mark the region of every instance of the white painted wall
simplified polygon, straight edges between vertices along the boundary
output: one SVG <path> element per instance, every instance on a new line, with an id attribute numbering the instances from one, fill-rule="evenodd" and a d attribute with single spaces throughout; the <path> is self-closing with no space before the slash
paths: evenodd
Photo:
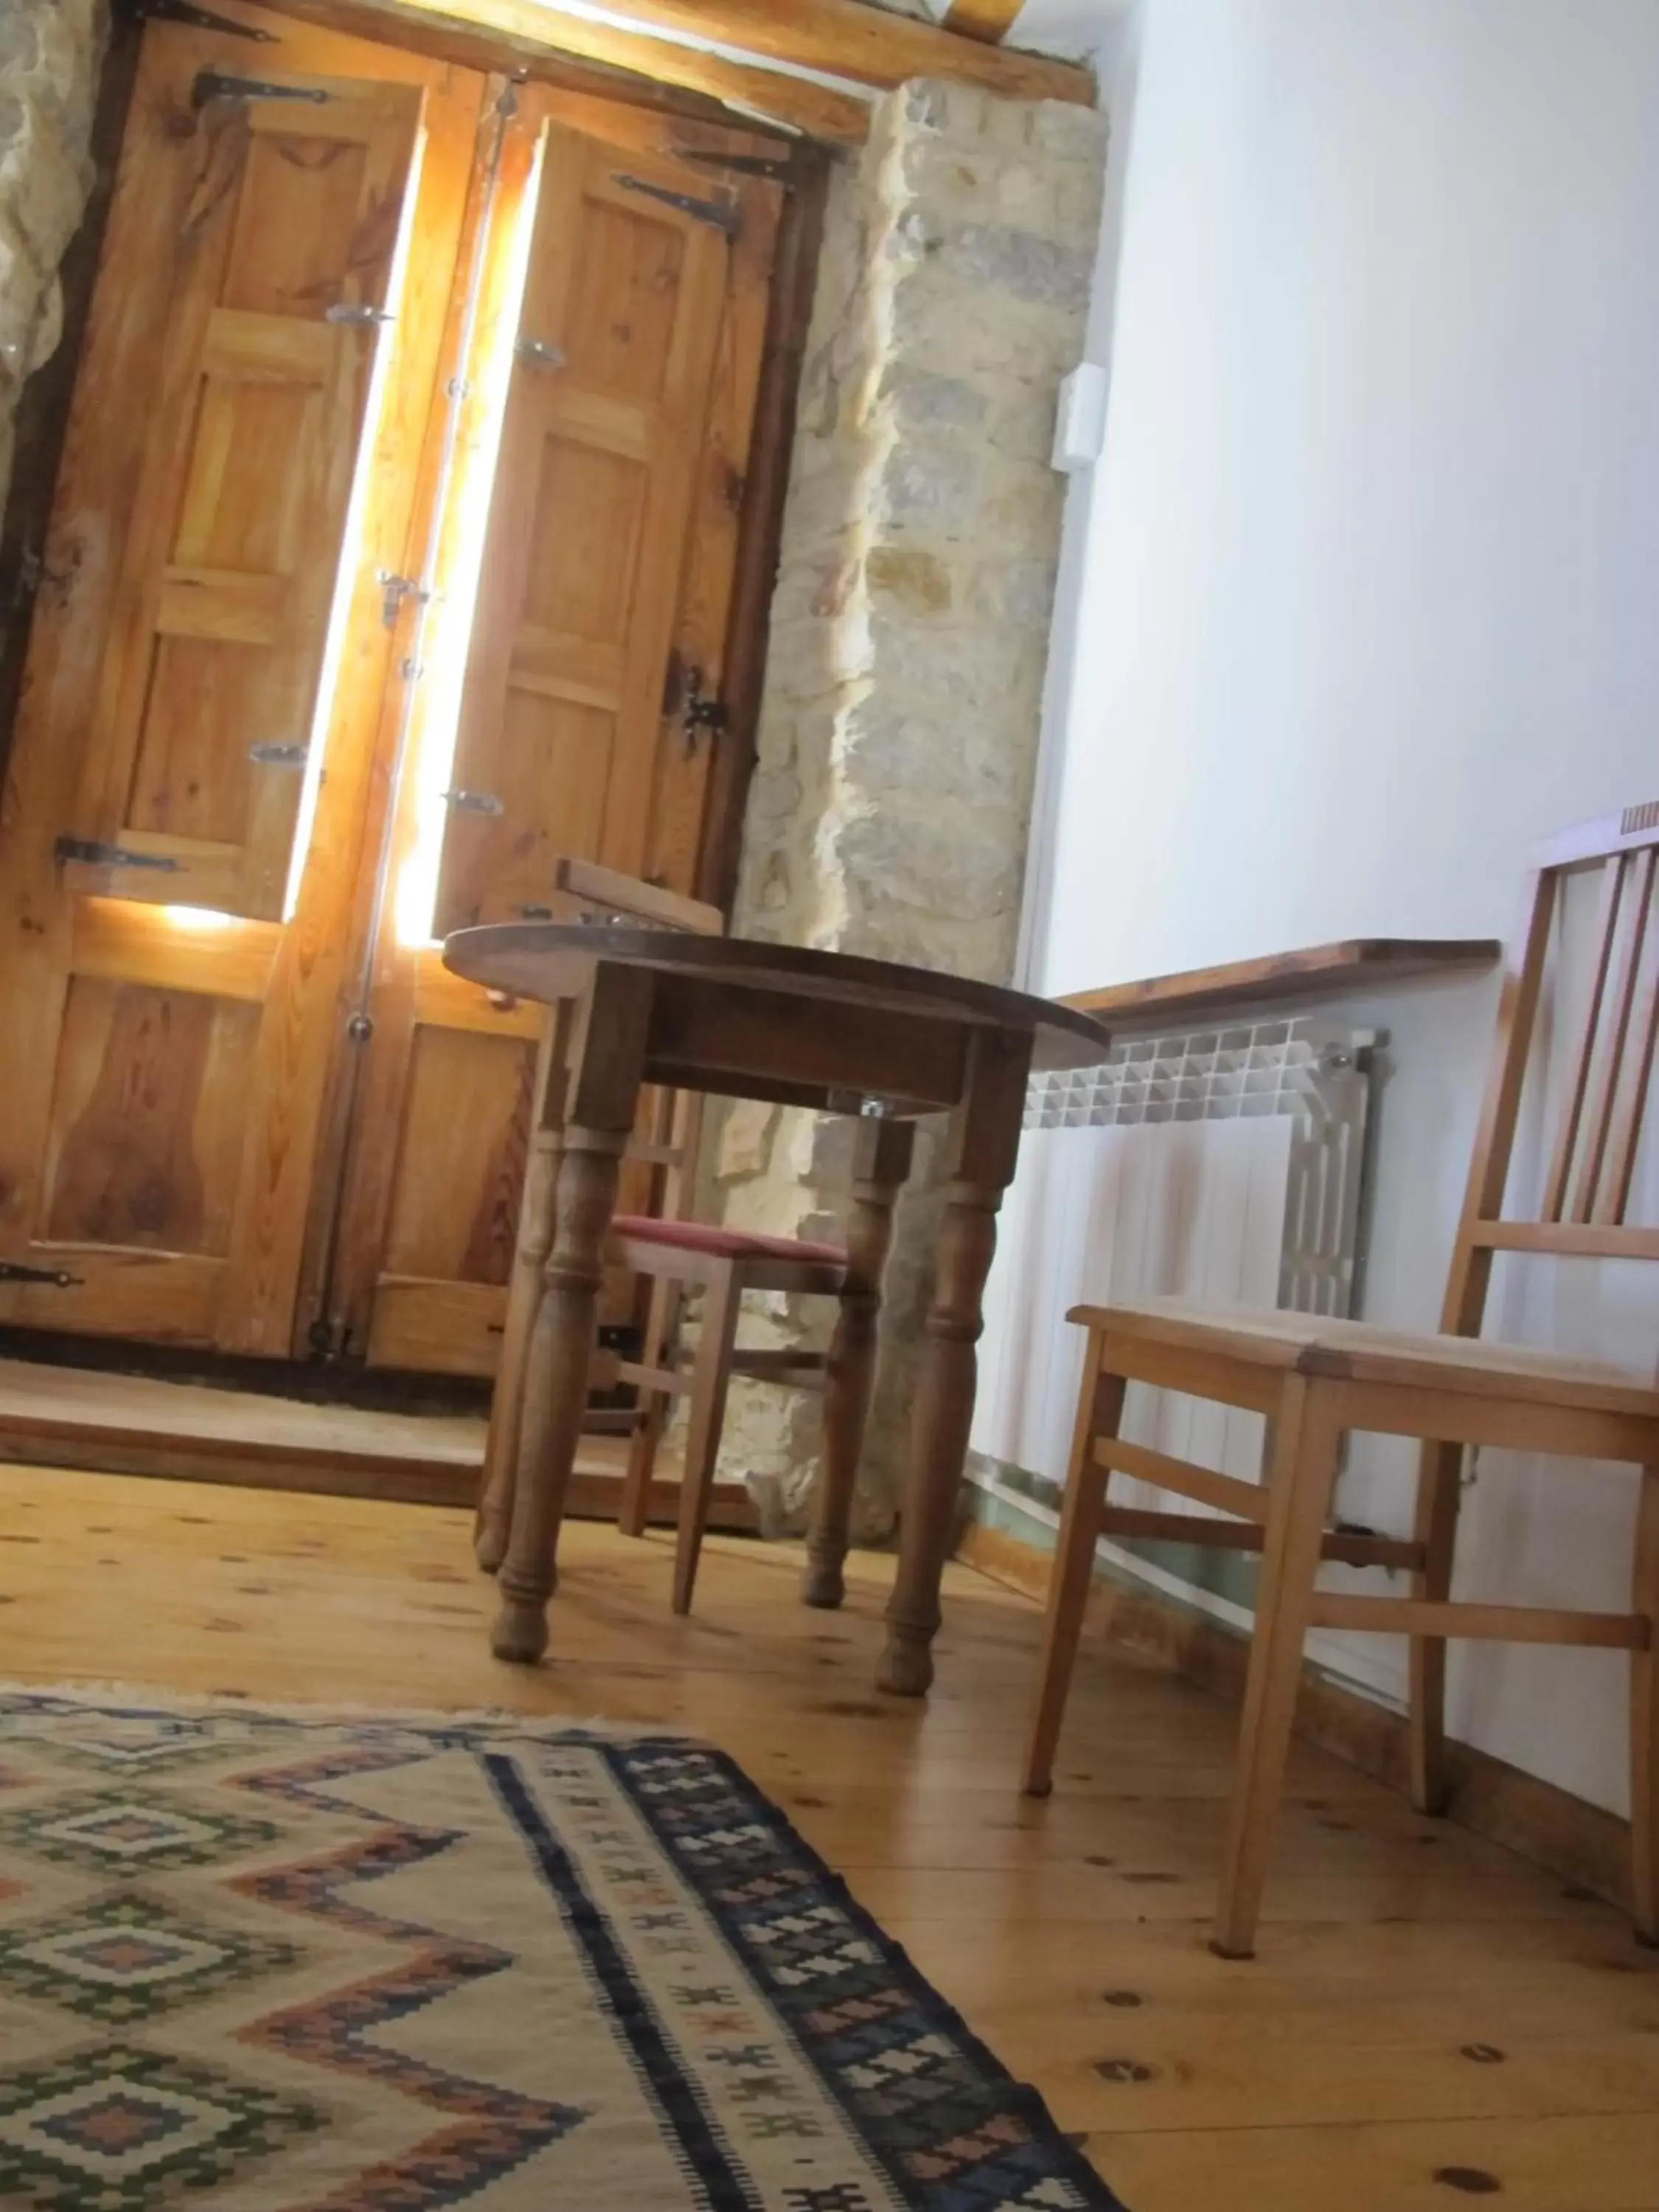
<path id="1" fill-rule="evenodd" d="M 1051 689 L 1048 821 L 1035 850 L 1027 975 L 1054 992 L 1353 934 L 1504 933 L 1528 843 L 1547 828 L 1659 794 L 1659 14 L 1649 0 L 1142 0 L 1116 67 L 1114 167 L 1091 350 L 1112 368 L 1105 458 L 1073 490 Z M 1476 981 L 1355 1007 L 1392 1030 L 1365 1310 L 1378 1320 L 1433 1322 L 1480 1083 L 1491 985 Z M 1618 1605 L 1632 1485 L 1622 1470 L 1555 1471 L 1489 1455 L 1468 1517 L 1471 1588 Z M 1493 1750 L 1603 1802 L 1623 1806 L 1624 1668 L 1615 1656 L 1464 1648 L 1455 1690 L 1459 1727 Z M 1499 1285 L 1505 1326 L 1652 1366 L 1659 1317 L 1652 1286 L 1575 1262 L 1573 1288 L 1531 1272 Z M 1346 1504 L 1397 1526 L 1399 1449 L 1361 1443 Z M 1401 1653 L 1373 1641 L 1355 1669 L 1387 1694 L 1401 1681 Z"/>

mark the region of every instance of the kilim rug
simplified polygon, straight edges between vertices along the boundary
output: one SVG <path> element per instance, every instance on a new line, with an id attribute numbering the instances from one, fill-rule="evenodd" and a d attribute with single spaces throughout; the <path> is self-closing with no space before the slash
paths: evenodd
<path id="1" fill-rule="evenodd" d="M 180 2206 L 251 2212 L 1109 2212 L 1117 2201 L 1054 2126 L 1036 2093 L 1015 2084 L 728 1758 L 693 1742 L 513 1722 L 289 1715 L 240 1705 L 171 1706 L 0 1691 L 0 2204 L 32 2212 L 154 2212 Z"/>

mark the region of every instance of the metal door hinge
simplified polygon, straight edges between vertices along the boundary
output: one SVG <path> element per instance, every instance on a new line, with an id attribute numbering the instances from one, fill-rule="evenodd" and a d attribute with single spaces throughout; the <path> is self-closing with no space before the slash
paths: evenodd
<path id="1" fill-rule="evenodd" d="M 726 200 L 704 200 L 624 173 L 613 173 L 611 181 L 623 189 L 646 196 L 722 231 L 730 239 L 736 240 L 741 228 L 741 214 L 734 204 Z"/>
<path id="2" fill-rule="evenodd" d="M 79 862 L 104 866 L 139 868 L 171 872 L 179 872 L 182 863 L 173 856 L 132 850 L 115 844 L 64 835 L 54 842 L 54 857 L 59 863 Z"/>
<path id="3" fill-rule="evenodd" d="M 277 34 L 265 28 L 252 27 L 217 15 L 190 0 L 137 0 L 136 12 L 140 21 L 161 21 L 177 22 L 196 28 L 261 43 L 277 43 Z"/>
<path id="4" fill-rule="evenodd" d="M 514 351 L 518 359 L 528 366 L 556 369 L 566 365 L 567 357 L 563 350 L 557 346 L 530 336 L 521 336 L 515 343 Z"/>
<path id="5" fill-rule="evenodd" d="M 685 163 L 771 180 L 788 182 L 794 174 L 791 161 L 757 155 L 732 154 L 676 146 L 672 150 L 675 158 Z"/>
<path id="6" fill-rule="evenodd" d="M 374 1024 L 372 1018 L 365 1012 L 358 1012 L 350 1016 L 346 1024 L 346 1033 L 351 1042 L 362 1044 L 371 1041 L 374 1033 Z"/>
<path id="7" fill-rule="evenodd" d="M 505 813 L 504 801 L 494 793 L 461 789 L 450 789 L 442 794 L 446 804 L 456 810 L 498 817 Z"/>
<path id="8" fill-rule="evenodd" d="M 386 310 L 367 304 L 337 302 L 325 309 L 323 319 L 331 325 L 352 327 L 366 327 L 390 325 L 396 318 Z"/>
<path id="9" fill-rule="evenodd" d="M 85 1279 L 73 1275 L 65 1269 L 43 1268 L 20 1262 L 0 1260 L 0 1282 L 21 1282 L 64 1288 L 82 1285 Z"/>
<path id="10" fill-rule="evenodd" d="M 400 575 L 386 568 L 376 572 L 376 580 L 383 592 L 382 621 L 386 629 L 395 628 L 402 602 L 406 599 L 412 599 L 422 605 L 429 604 L 435 594 L 416 579 Z"/>
<path id="11" fill-rule="evenodd" d="M 61 592 L 74 581 L 74 567 L 64 572 L 48 568 L 40 548 L 27 544 L 20 551 L 11 594 L 12 608 L 20 610 L 34 600 L 45 586 Z"/>
<path id="12" fill-rule="evenodd" d="M 251 744 L 247 749 L 247 759 L 254 764 L 303 767 L 308 757 L 308 745 L 302 742 L 261 741 Z"/>
<path id="13" fill-rule="evenodd" d="M 216 100 L 248 102 L 264 100 L 294 101 L 319 105 L 326 104 L 331 96 L 325 87 L 286 84 L 232 76 L 220 71 L 208 70 L 198 73 L 192 86 L 191 104 L 198 111 Z"/>

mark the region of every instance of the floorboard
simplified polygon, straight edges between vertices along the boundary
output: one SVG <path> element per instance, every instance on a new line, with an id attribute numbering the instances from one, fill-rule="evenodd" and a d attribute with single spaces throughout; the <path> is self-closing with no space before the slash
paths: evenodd
<path id="1" fill-rule="evenodd" d="M 514 1709 L 662 1722 L 706 1735 L 736 1754 L 1011 2068 L 1035 2082 L 1135 2212 L 1432 2212 L 1466 2195 L 1498 2194 L 1518 2212 L 1659 2212 L 1659 1955 L 1640 1950 L 1614 1912 L 1458 1827 L 1419 1819 L 1393 1793 L 1323 1753 L 1297 1747 L 1257 1960 L 1224 1963 L 1203 1946 L 1231 1756 L 1232 1715 L 1218 1699 L 1141 1662 L 1097 1649 L 1083 1654 L 1053 1798 L 1039 1806 L 1017 1795 L 1018 1758 L 1039 1622 L 1030 1601 L 958 1566 L 949 1572 L 939 1688 L 925 1710 L 881 1698 L 871 1688 L 890 1559 L 859 1554 L 842 1614 L 806 1613 L 795 1603 L 799 1552 L 730 1537 L 709 1540 L 693 1620 L 672 1617 L 668 1540 L 631 1544 L 594 1523 L 568 1529 L 550 1664 L 528 1674 L 492 1662 L 483 1643 L 493 1591 L 470 1567 L 465 1516 L 446 1509 L 0 1467 L 0 1673 L 21 1680 L 116 1680 L 270 1698 Z"/>
<path id="2" fill-rule="evenodd" d="M 488 1428 L 483 1414 L 390 1410 L 19 1359 L 0 1359 L 0 1461 L 452 1506 L 469 1507 L 477 1493 Z M 592 1433 L 582 1439 L 567 1505 L 574 1516 L 614 1519 L 620 1507 L 627 1439 Z M 756 1526 L 755 1509 L 740 1483 L 716 1483 L 711 1502 L 711 1525 L 744 1532 Z M 664 1449 L 649 1503 L 652 1518 L 672 1525 L 678 1503 L 677 1471 L 672 1450 Z"/>

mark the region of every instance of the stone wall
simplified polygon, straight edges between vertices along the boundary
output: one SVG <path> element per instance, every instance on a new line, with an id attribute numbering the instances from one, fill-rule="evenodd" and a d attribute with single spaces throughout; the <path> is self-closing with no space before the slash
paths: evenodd
<path id="1" fill-rule="evenodd" d="M 88 149 L 95 86 L 107 25 L 107 0 L 0 0 L 0 502 L 11 479 L 13 422 L 23 381 L 55 350 L 61 332 L 62 301 L 57 271 L 82 217 L 93 179 Z"/>
<path id="2" fill-rule="evenodd" d="M 1008 102 L 966 87 L 908 85 L 879 103 L 867 149 L 835 179 L 804 376 L 735 924 L 742 934 L 916 963 L 985 980 L 1008 981 L 1014 952 L 1061 509 L 1061 480 L 1048 465 L 1057 386 L 1080 357 L 1103 179 L 1106 118 L 1072 105 Z M 728 1220 L 783 1234 L 834 1235 L 844 1205 L 850 1125 L 745 1103 L 726 1111 L 708 1164 Z M 911 1356 L 929 1286 L 931 1144 L 923 1139 L 890 1273 L 882 1374 L 855 1532 L 870 1538 L 890 1527 L 897 1493 Z M 817 1405 L 811 1398 L 738 1384 L 727 1419 L 725 1471 L 746 1476 L 775 1526 L 797 1523 L 817 1462 Z M 777 1342 L 823 1342 L 831 1320 L 825 1302 L 773 1301 L 769 1321 Z"/>

